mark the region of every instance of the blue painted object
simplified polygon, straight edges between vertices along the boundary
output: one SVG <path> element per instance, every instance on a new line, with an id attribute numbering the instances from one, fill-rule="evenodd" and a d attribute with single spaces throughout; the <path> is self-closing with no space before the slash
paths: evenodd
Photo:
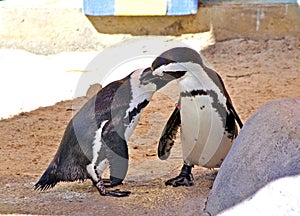
<path id="1" fill-rule="evenodd" d="M 113 0 L 84 0 L 83 10 L 86 15 L 97 16 L 114 16 L 115 14 L 115 1 Z M 198 0 L 167 0 L 167 10 L 164 15 L 183 15 L 196 14 L 198 9 Z"/>
<path id="2" fill-rule="evenodd" d="M 196 14 L 198 9 L 198 0 L 169 0 L 168 2 L 167 9 L 168 7 L 167 15 L 183 15 L 192 14 Z"/>
<path id="3" fill-rule="evenodd" d="M 86 15 L 99 16 L 101 15 L 102 16 L 114 15 L 114 0 L 84 0 L 83 10 Z"/>

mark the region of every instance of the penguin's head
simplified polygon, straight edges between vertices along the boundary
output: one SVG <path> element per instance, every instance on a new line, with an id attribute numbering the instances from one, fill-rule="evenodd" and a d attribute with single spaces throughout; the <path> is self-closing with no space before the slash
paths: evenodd
<path id="1" fill-rule="evenodd" d="M 149 86 L 149 84 L 152 84 L 156 86 L 156 90 L 158 90 L 163 87 L 171 81 L 175 79 L 175 77 L 167 75 L 165 76 L 159 74 L 155 74 L 154 76 L 152 69 L 151 68 L 148 68 L 144 69 L 140 77 L 140 84 L 143 86 Z M 184 74 L 180 74 L 181 77 Z"/>
<path id="2" fill-rule="evenodd" d="M 191 65 L 197 64 L 203 67 L 203 63 L 200 54 L 194 50 L 190 48 L 186 47 L 177 47 L 166 51 L 156 58 L 153 62 L 151 68 L 153 72 L 153 75 L 165 77 L 164 79 L 172 80 L 174 79 L 178 79 L 182 77 L 188 72 L 192 70 L 192 67 L 188 66 Z"/>

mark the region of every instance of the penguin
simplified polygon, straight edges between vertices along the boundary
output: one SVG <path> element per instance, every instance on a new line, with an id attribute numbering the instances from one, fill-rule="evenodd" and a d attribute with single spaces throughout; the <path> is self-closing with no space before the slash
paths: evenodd
<path id="1" fill-rule="evenodd" d="M 154 92 L 161 88 L 174 78 L 154 77 L 150 68 L 136 70 L 123 79 L 112 82 L 99 91 L 83 105 L 83 106 L 72 118 L 66 128 L 59 147 L 52 161 L 48 167 L 34 187 L 37 190 L 45 190 L 54 187 L 59 181 L 82 181 L 90 179 L 101 195 L 119 197 L 128 196 L 131 191 L 109 190 L 106 187 L 112 187 L 121 184 L 127 174 L 128 166 L 128 149 L 127 142 L 135 127 L 136 126 L 142 111 L 148 104 Z M 102 177 L 102 173 L 109 165 L 110 173 L 109 185 L 106 185 Z"/>
<path id="2" fill-rule="evenodd" d="M 177 47 L 166 51 L 159 56 L 153 61 L 152 66 L 153 75 L 177 77 L 177 81 L 180 92 L 179 100 L 172 114 L 166 124 L 158 144 L 158 157 L 162 160 L 166 160 L 169 156 L 173 145 L 176 138 L 177 132 L 180 128 L 183 157 L 183 165 L 179 175 L 165 182 L 166 185 L 175 186 L 190 186 L 194 185 L 194 181 L 192 173 L 192 168 L 196 165 L 208 168 L 216 168 L 220 166 L 238 133 L 237 123 L 241 129 L 243 124 L 234 107 L 231 99 L 220 76 L 217 72 L 205 65 L 199 53 L 191 48 L 185 47 Z"/>

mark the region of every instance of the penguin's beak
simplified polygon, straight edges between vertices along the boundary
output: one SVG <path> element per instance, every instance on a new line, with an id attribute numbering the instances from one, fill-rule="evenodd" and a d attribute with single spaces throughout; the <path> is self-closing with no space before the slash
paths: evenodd
<path id="1" fill-rule="evenodd" d="M 159 89 L 160 88 L 167 84 L 167 83 L 179 78 L 185 75 L 186 71 L 187 72 L 184 67 L 182 67 L 180 63 L 178 63 L 170 58 L 166 58 L 159 56 L 153 62 L 151 66 L 152 74 L 155 79 L 160 81 L 162 83 L 159 85 Z"/>
<path id="2" fill-rule="evenodd" d="M 161 74 L 161 75 L 154 74 L 153 76 L 155 80 L 155 82 L 158 88 L 159 89 L 163 87 L 169 83 L 170 82 L 174 80 L 178 79 L 183 76 L 187 72 L 185 71 L 175 71 L 177 72 L 171 71 L 163 71 Z"/>
<path id="3" fill-rule="evenodd" d="M 185 75 L 185 74 L 187 71 L 182 68 L 178 68 L 174 69 L 167 66 L 162 66 L 154 70 L 152 69 L 153 72 L 151 73 L 155 76 L 157 76 L 161 78 L 161 79 L 169 82 L 175 79 L 178 79 Z"/>
<path id="4" fill-rule="evenodd" d="M 185 73 L 188 71 L 163 71 L 164 76 L 171 76 L 173 81 L 173 79 L 178 79 L 185 75 Z"/>
<path id="5" fill-rule="evenodd" d="M 178 73 L 168 72 L 164 72 L 160 74 L 154 74 L 150 67 L 144 70 L 140 78 L 140 83 L 145 86 L 149 84 L 153 84 L 156 85 L 156 90 L 158 90 L 163 87 L 167 84 L 175 79 L 176 79 L 182 75 L 182 73 Z"/>
<path id="6" fill-rule="evenodd" d="M 157 90 L 161 88 L 167 84 L 167 83 L 171 81 L 171 79 L 166 79 L 168 78 L 164 76 L 154 75 L 151 69 L 152 68 L 146 68 L 143 72 L 140 79 L 140 83 L 145 86 L 149 84 L 155 84 L 157 88 Z"/>
<path id="7" fill-rule="evenodd" d="M 161 57 L 157 57 L 153 62 L 151 66 L 151 68 L 153 75 L 157 76 L 161 76 L 163 79 L 171 81 L 171 80 L 178 79 L 183 76 L 184 76 L 187 71 L 186 68 L 182 67 L 183 66 L 179 63 L 169 59 Z"/>

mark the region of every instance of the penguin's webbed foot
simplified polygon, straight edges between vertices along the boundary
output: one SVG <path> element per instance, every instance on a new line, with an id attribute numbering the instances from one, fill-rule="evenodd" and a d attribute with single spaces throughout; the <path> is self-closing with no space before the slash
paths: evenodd
<path id="1" fill-rule="evenodd" d="M 128 195 L 132 192 L 128 191 L 120 191 L 119 189 L 113 190 L 108 190 L 104 185 L 103 181 L 101 180 L 96 183 L 94 183 L 95 186 L 98 190 L 100 194 L 100 195 L 105 196 L 121 197 L 130 196 Z"/>
<path id="2" fill-rule="evenodd" d="M 165 183 L 166 186 L 171 186 L 175 187 L 182 186 L 193 186 L 194 184 L 194 180 L 193 176 L 191 172 L 193 166 L 190 166 L 186 164 L 184 164 L 179 175 L 180 176 L 178 176 L 174 178 L 170 179 L 167 181 Z"/>
<path id="3" fill-rule="evenodd" d="M 128 195 L 132 192 L 128 191 L 121 191 L 118 189 L 114 190 L 110 190 L 104 189 L 106 190 L 101 192 L 99 191 L 101 195 L 106 196 L 121 197 L 130 196 Z"/>
<path id="4" fill-rule="evenodd" d="M 190 175 L 186 176 L 182 176 L 180 175 L 174 178 L 170 179 L 167 181 L 165 183 L 166 186 L 171 186 L 175 187 L 182 186 L 192 186 L 194 185 L 193 176 L 191 173 Z"/>

